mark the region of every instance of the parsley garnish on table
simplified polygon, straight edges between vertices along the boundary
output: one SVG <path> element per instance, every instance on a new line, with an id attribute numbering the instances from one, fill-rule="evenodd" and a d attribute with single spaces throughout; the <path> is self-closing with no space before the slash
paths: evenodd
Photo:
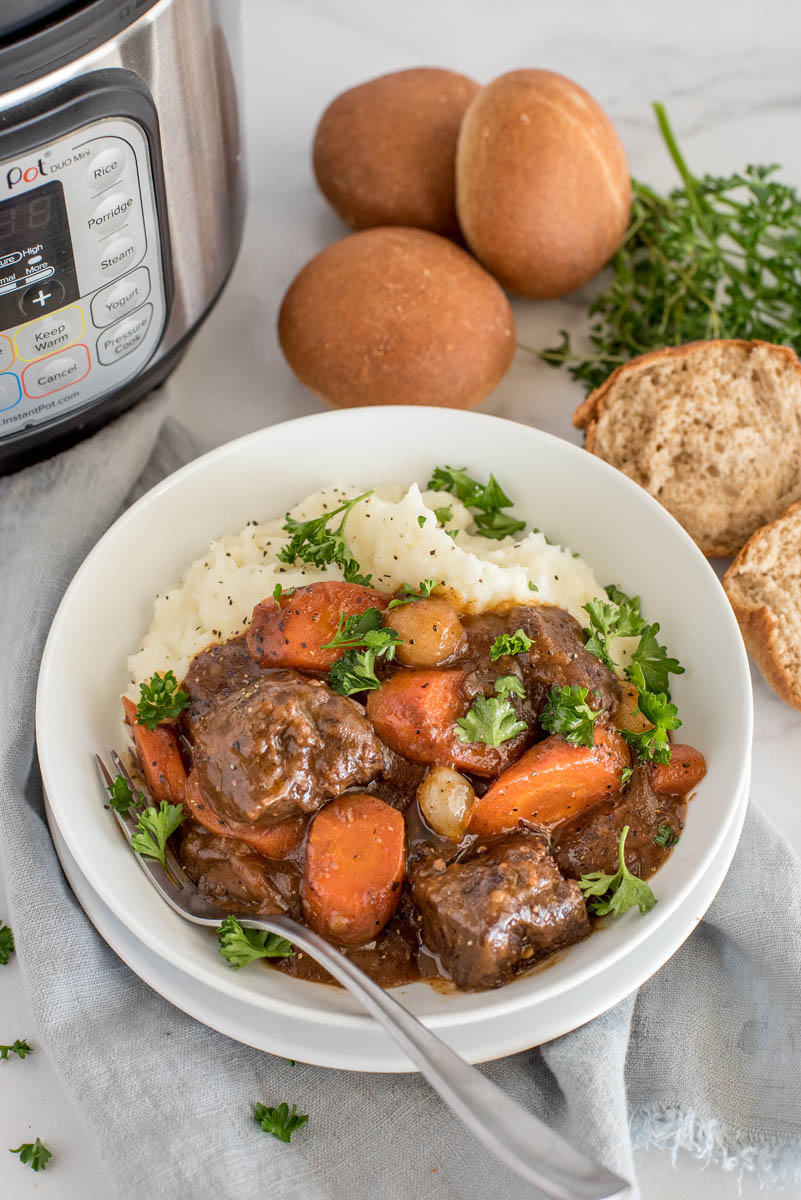
<path id="1" fill-rule="evenodd" d="M 186 819 L 182 804 L 174 805 L 162 800 L 160 807 L 151 806 L 141 812 L 136 829 L 131 839 L 131 847 L 135 853 L 157 860 L 166 871 L 166 844 L 168 839 Z"/>
<path id="2" fill-rule="evenodd" d="M 345 542 L 343 531 L 348 516 L 355 505 L 371 495 L 373 491 L 368 491 L 317 517 L 302 522 L 287 515 L 283 528 L 291 536 L 288 544 L 279 551 L 278 558 L 283 562 L 293 564 L 297 562 L 307 563 L 321 569 L 333 564 L 342 568 L 345 581 L 369 587 L 372 576 L 360 574 L 360 565 Z M 339 514 L 343 514 L 340 522 L 333 530 L 328 523 Z"/>
<path id="3" fill-rule="evenodd" d="M 594 729 L 595 723 L 601 715 L 601 710 L 592 710 L 586 702 L 589 689 L 576 685 L 552 687 L 547 697 L 545 706 L 539 718 L 539 723 L 547 732 L 561 734 L 567 742 L 577 746 L 581 745 L 589 747 L 594 746 Z"/>
<path id="4" fill-rule="evenodd" d="M 33 1049 L 29 1045 L 26 1040 L 16 1039 L 13 1044 L 7 1045 L 0 1044 L 0 1061 L 8 1061 L 11 1053 L 16 1054 L 19 1058 L 24 1060 L 26 1056 L 33 1053 Z"/>
<path id="5" fill-rule="evenodd" d="M 22 1163 L 29 1165 L 33 1171 L 45 1170 L 48 1162 L 52 1156 L 51 1152 L 45 1147 L 37 1136 L 35 1143 L 24 1143 L 17 1148 L 9 1150 L 13 1154 L 18 1154 Z"/>
<path id="6" fill-rule="evenodd" d="M 152 732 L 162 722 L 175 720 L 190 701 L 187 693 L 180 689 L 174 671 L 170 670 L 163 674 L 156 673 L 151 678 L 140 685 L 140 697 L 136 710 L 136 722 Z"/>
<path id="7" fill-rule="evenodd" d="M 692 341 L 720 338 L 760 339 L 801 348 L 801 275 L 797 266 L 801 233 L 801 199 L 796 189 L 774 178 L 778 165 L 750 166 L 728 177 L 692 174 L 679 148 L 662 104 L 653 104 L 662 138 L 682 180 L 681 185 L 662 197 L 646 184 L 632 179 L 632 207 L 627 233 L 612 262 L 612 281 L 590 306 L 590 352 L 574 353 L 568 333 L 562 330 L 561 343 L 539 354 L 550 365 L 567 367 L 572 377 L 584 384 L 588 392 L 601 385 L 614 368 L 647 351 Z"/>
<path id="8" fill-rule="evenodd" d="M 490 475 L 488 483 L 484 485 L 468 476 L 465 470 L 445 466 L 435 468 L 427 486 L 431 490 L 449 492 L 471 510 L 475 527 L 475 535 L 497 540 L 513 535 L 525 529 L 525 522 L 502 511 L 512 506 L 513 502 L 505 493 L 493 475 Z"/>
<path id="9" fill-rule="evenodd" d="M 376 690 L 381 685 L 374 671 L 377 657 L 384 657 L 389 661 L 394 659 L 396 647 L 403 643 L 397 631 L 382 624 L 382 614 L 376 607 L 370 607 L 362 613 L 348 617 L 342 612 L 336 636 L 322 648 L 348 648 L 346 653 L 331 666 L 329 673 L 329 683 L 332 689 L 342 695 L 350 695 L 367 690 Z"/>
<path id="10" fill-rule="evenodd" d="M 456 721 L 456 736 L 464 743 L 481 743 L 496 747 L 527 729 L 526 723 L 519 720 L 508 698 L 494 697 L 486 697 L 480 694 L 476 698 L 465 716 Z"/>
<path id="11" fill-rule="evenodd" d="M 308 1114 L 297 1114 L 297 1106 L 293 1104 L 291 1110 L 285 1101 L 276 1107 L 268 1107 L 258 1102 L 254 1107 L 254 1119 L 261 1127 L 263 1131 L 286 1143 L 290 1142 L 292 1135 L 309 1120 Z"/>
<path id="12" fill-rule="evenodd" d="M 13 934 L 11 928 L 0 920 L 0 965 L 6 965 L 9 961 L 11 955 L 15 950 Z"/>
<path id="13" fill-rule="evenodd" d="M 618 917 L 636 905 L 644 915 L 658 902 L 647 882 L 632 874 L 626 866 L 624 856 L 625 842 L 630 828 L 626 824 L 621 833 L 618 849 L 619 865 L 618 871 L 612 876 L 598 871 L 583 875 L 579 881 L 579 885 L 585 897 L 589 899 L 588 907 L 593 914 L 598 916 L 611 914 Z"/>
<path id="14" fill-rule="evenodd" d="M 238 970 L 258 959 L 267 958 L 288 957 L 293 955 L 294 951 L 290 942 L 276 934 L 261 930 L 243 927 L 234 916 L 229 916 L 221 923 L 217 934 L 220 945 L 219 952 L 232 968 Z"/>

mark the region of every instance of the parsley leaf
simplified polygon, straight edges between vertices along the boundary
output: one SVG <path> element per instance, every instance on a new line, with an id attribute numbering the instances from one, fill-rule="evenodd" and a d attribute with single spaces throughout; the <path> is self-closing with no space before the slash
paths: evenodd
<path id="1" fill-rule="evenodd" d="M 538 585 L 529 579 L 528 584 L 528 588 L 533 592 L 538 592 L 539 590 Z"/>
<path id="2" fill-rule="evenodd" d="M 6 965 L 15 949 L 12 929 L 0 920 L 0 965 Z"/>
<path id="3" fill-rule="evenodd" d="M 614 664 L 611 655 L 610 642 L 613 637 L 635 637 L 648 627 L 641 615 L 639 597 L 631 598 L 611 584 L 606 590 L 611 598 L 609 602 L 596 598 L 588 602 L 584 607 L 590 618 L 590 627 L 584 631 L 588 636 L 586 649 L 600 659 L 609 669 L 614 670 Z"/>
<path id="4" fill-rule="evenodd" d="M 345 581 L 370 586 L 371 575 L 364 576 L 360 574 L 360 565 L 344 541 L 343 531 L 346 520 L 354 505 L 371 495 L 373 491 L 367 491 L 319 517 L 301 521 L 287 516 L 283 529 L 291 535 L 289 543 L 279 551 L 278 557 L 281 561 L 292 564 L 300 561 L 322 568 L 332 564 L 342 567 Z M 338 526 L 332 530 L 327 524 L 340 513 L 344 514 Z"/>
<path id="5" fill-rule="evenodd" d="M 328 682 L 332 690 L 342 695 L 349 696 L 363 691 L 376 690 L 382 686 L 375 673 L 376 653 L 372 650 L 368 649 L 363 651 L 351 650 L 333 664 L 329 671 Z"/>
<path id="6" fill-rule="evenodd" d="M 295 588 L 291 587 L 285 590 L 280 582 L 275 585 L 272 595 L 275 602 L 280 606 L 281 597 L 288 598 L 294 594 Z"/>
<path id="7" fill-rule="evenodd" d="M 23 1060 L 29 1054 L 33 1053 L 33 1049 L 28 1044 L 26 1040 L 16 1039 L 14 1043 L 10 1045 L 6 1045 L 0 1044 L 0 1061 L 8 1061 L 10 1053 L 14 1053 Z"/>
<path id="8" fill-rule="evenodd" d="M 220 945 L 219 952 L 233 969 L 238 970 L 256 960 L 263 958 L 289 957 L 295 953 L 290 942 L 279 935 L 261 930 L 243 927 L 234 916 L 227 916 L 221 924 L 217 934 Z"/>
<path id="9" fill-rule="evenodd" d="M 132 805 L 142 806 L 145 801 L 145 794 L 140 791 L 138 799 L 135 798 L 128 782 L 123 776 L 118 775 L 107 788 L 110 794 L 108 805 L 123 815 L 127 815 Z"/>
<path id="10" fill-rule="evenodd" d="M 372 606 L 360 613 L 348 616 L 343 612 L 341 613 L 337 631 L 333 639 L 328 643 L 324 644 L 322 648 L 350 647 L 365 644 L 365 635 L 382 629 L 382 614 L 378 608 Z"/>
<path id="11" fill-rule="evenodd" d="M 672 848 L 680 841 L 680 836 L 671 825 L 660 825 L 656 834 L 653 839 L 654 844 L 667 848 Z"/>
<path id="12" fill-rule="evenodd" d="M 425 525 L 427 519 L 425 515 L 421 514 L 417 516 L 418 526 L 422 529 Z"/>
<path id="13" fill-rule="evenodd" d="M 475 743 L 480 742 L 486 745 L 497 746 L 523 732 L 527 729 L 526 723 L 517 719 L 516 714 L 508 698 L 487 697 L 479 694 L 465 716 L 456 721 L 456 735 L 464 743 Z"/>
<path id="14" fill-rule="evenodd" d="M 647 882 L 633 875 L 626 866 L 624 858 L 624 846 L 630 828 L 627 824 L 623 829 L 620 837 L 618 850 L 619 862 L 619 870 L 612 876 L 597 871 L 582 876 L 579 882 L 579 886 L 586 897 L 592 898 L 588 906 L 595 915 L 604 915 L 610 913 L 618 917 L 632 907 L 637 906 L 643 914 L 650 910 L 656 903 L 656 898 Z"/>
<path id="15" fill-rule="evenodd" d="M 664 693 L 658 694 L 642 691 L 638 699 L 638 708 L 650 723 L 651 727 L 642 732 L 637 733 L 626 730 L 621 731 L 624 738 L 635 750 L 639 757 L 646 761 L 665 764 L 670 762 L 670 745 L 667 732 L 679 728 L 682 724 L 676 706 L 670 702 Z"/>
<path id="16" fill-rule="evenodd" d="M 446 507 L 438 507 L 433 510 L 438 522 L 442 525 L 446 525 L 448 521 L 452 520 L 453 516 L 452 508 Z"/>
<path id="17" fill-rule="evenodd" d="M 669 674 L 684 674 L 684 669 L 677 659 L 668 656 L 667 648 L 658 642 L 656 635 L 660 629 L 660 625 L 656 623 L 644 627 L 640 641 L 632 655 L 632 660 L 625 672 L 628 679 L 642 692 L 663 693 L 669 697 Z"/>
<path id="18" fill-rule="evenodd" d="M 374 669 L 377 658 L 383 656 L 389 661 L 394 659 L 396 647 L 403 642 L 396 630 L 382 625 L 382 614 L 376 607 L 370 607 L 363 612 L 346 618 L 345 613 L 341 615 L 337 634 L 324 648 L 351 647 L 345 655 L 333 664 L 329 672 L 329 684 L 338 694 L 349 695 L 366 690 L 375 690 L 381 686 Z M 366 647 L 357 651 L 355 647 Z"/>
<path id="19" fill-rule="evenodd" d="M 152 732 L 162 721 L 173 721 L 190 702 L 187 693 L 180 689 L 174 671 L 170 670 L 163 674 L 156 673 L 151 678 L 140 685 L 140 697 L 136 710 L 136 722 Z"/>
<path id="20" fill-rule="evenodd" d="M 401 590 L 403 595 L 390 601 L 387 609 L 390 609 L 404 605 L 416 600 L 429 598 L 433 589 L 438 585 L 438 580 L 431 578 L 427 578 L 420 581 L 418 585 L 418 591 L 416 591 L 407 584 L 404 583 Z"/>
<path id="21" fill-rule="evenodd" d="M 45 1170 L 52 1153 L 45 1147 L 37 1136 L 35 1143 L 23 1143 L 19 1148 L 9 1150 L 13 1154 L 18 1154 L 23 1164 L 29 1164 L 34 1171 Z"/>
<path id="22" fill-rule="evenodd" d="M 131 848 L 140 855 L 158 860 L 166 871 L 165 853 L 167 840 L 183 822 L 186 818 L 182 804 L 175 806 L 163 800 L 158 810 L 153 806 L 147 808 L 141 813 L 136 830 L 131 839 Z"/>
<path id="23" fill-rule="evenodd" d="M 561 734 L 570 744 L 590 747 L 594 745 L 594 725 L 601 715 L 601 711 L 591 709 L 586 702 L 589 689 L 577 685 L 552 687 L 548 695 L 545 706 L 539 718 L 539 723 L 547 732 Z"/>
<path id="24" fill-rule="evenodd" d="M 621 785 L 625 786 L 633 776 L 634 772 L 632 767 L 624 767 L 621 773 L 620 780 Z"/>
<path id="25" fill-rule="evenodd" d="M 494 688 L 497 695 L 502 697 L 506 697 L 512 694 L 522 698 L 526 696 L 526 689 L 520 677 L 516 675 L 510 674 L 504 676 L 500 676 L 495 679 Z"/>
<path id="26" fill-rule="evenodd" d="M 290 1111 L 287 1103 L 283 1102 L 276 1108 L 257 1103 L 254 1107 L 254 1118 L 264 1131 L 284 1142 L 289 1143 L 293 1133 L 309 1121 L 309 1114 L 298 1114 L 294 1103 Z"/>
<path id="27" fill-rule="evenodd" d="M 501 657 L 527 651 L 531 647 L 532 642 L 522 629 L 517 629 L 513 634 L 505 633 L 496 637 L 490 649 L 490 659 L 494 662 Z"/>
<path id="28" fill-rule="evenodd" d="M 525 529 L 525 522 L 501 511 L 514 503 L 505 493 L 492 473 L 486 486 L 468 476 L 465 470 L 446 466 L 435 468 L 427 487 L 432 490 L 450 492 L 467 507 L 479 511 L 473 515 L 477 536 L 499 540 Z"/>

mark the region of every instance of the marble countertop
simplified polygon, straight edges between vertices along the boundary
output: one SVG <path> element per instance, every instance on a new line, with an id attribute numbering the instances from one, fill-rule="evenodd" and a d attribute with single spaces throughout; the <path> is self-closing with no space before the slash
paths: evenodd
<path id="1" fill-rule="evenodd" d="M 793 0 L 706 0 L 674 0 L 669 6 L 622 0 L 565 0 L 559 5 L 530 0 L 409 0 L 402 5 L 353 0 L 243 0 L 245 38 L 242 86 L 250 191 L 243 249 L 230 283 L 171 380 L 173 410 L 208 446 L 274 422 L 319 410 L 320 403 L 299 385 L 284 363 L 275 336 L 275 315 L 285 288 L 304 261 L 345 230 L 315 190 L 309 163 L 310 140 L 319 114 L 337 92 L 374 75 L 415 65 L 445 65 L 485 81 L 516 66 L 543 66 L 578 80 L 603 104 L 622 135 L 633 173 L 662 189 L 675 177 L 648 105 L 663 100 L 691 167 L 727 174 L 751 161 L 784 163 L 786 179 L 801 186 L 801 93 L 798 66 L 801 49 L 801 7 Z M 23 1063 L 0 1064 L 0 1194 L 12 1200 L 74 1200 L 75 1195 L 110 1198 L 116 1193 L 44 1051 Z M 780 703 L 755 673 L 756 718 L 752 795 L 801 853 L 801 814 L 796 783 L 801 776 L 801 717 Z M 578 441 L 569 419 L 581 393 L 568 377 L 520 351 L 509 374 L 482 408 Z M 676 1165 L 656 1150 L 636 1155 L 641 1191 L 646 1200 L 714 1200 L 739 1194 L 736 1178 L 680 1157 Z M 561 328 L 580 331 L 587 299 L 580 294 L 562 302 L 514 304 L 520 341 L 536 348 L 554 343 Z M 24 1036 L 37 1045 L 17 961 L 0 976 L 0 1041 Z M 2 1148 L 40 1135 L 55 1155 L 47 1174 L 33 1174 Z M 757 1185 L 745 1178 L 740 1195 L 756 1197 Z M 0 877 L 0 915 L 4 915 L 3 882 Z"/>

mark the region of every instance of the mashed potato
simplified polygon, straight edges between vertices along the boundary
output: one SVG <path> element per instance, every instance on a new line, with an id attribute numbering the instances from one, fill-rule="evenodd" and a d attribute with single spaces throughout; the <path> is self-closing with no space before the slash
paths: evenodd
<path id="1" fill-rule="evenodd" d="M 594 597 L 606 595 L 588 564 L 568 549 L 550 543 L 540 531 L 494 541 L 467 533 L 473 519 L 468 509 L 446 492 L 422 491 L 416 485 L 381 486 L 351 510 L 343 530 L 346 543 L 376 588 L 388 591 L 432 577 L 462 599 L 463 607 L 476 612 L 510 603 L 552 604 L 566 609 L 583 624 L 587 624 L 583 606 Z M 152 623 L 143 637 L 140 650 L 127 661 L 135 688 L 156 671 L 173 670 L 180 681 L 194 655 L 212 642 L 226 640 L 246 628 L 254 605 L 272 593 L 277 582 L 288 588 L 328 579 L 342 579 L 341 568 L 285 564 L 277 556 L 288 540 L 282 516 L 262 524 L 249 524 L 241 531 L 212 541 L 207 554 L 193 562 L 178 585 L 156 599 Z M 360 494 L 357 488 L 329 486 L 305 499 L 289 512 L 292 517 L 302 520 L 313 518 Z M 439 523 L 433 509 L 445 507 L 452 513 L 444 529 Z"/>

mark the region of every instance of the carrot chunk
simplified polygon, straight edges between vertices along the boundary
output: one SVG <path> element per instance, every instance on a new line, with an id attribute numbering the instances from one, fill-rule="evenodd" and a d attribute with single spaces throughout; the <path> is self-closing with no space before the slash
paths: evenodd
<path id="1" fill-rule="evenodd" d="M 221 837 L 235 838 L 252 846 L 258 853 L 271 858 L 283 858 L 300 843 L 303 835 L 304 821 L 303 817 L 290 817 L 269 828 L 259 828 L 248 823 L 233 821 L 219 816 L 210 806 L 200 787 L 197 772 L 192 769 L 186 782 L 185 801 L 186 808 L 193 818 L 211 832 Z"/>
<path id="2" fill-rule="evenodd" d="M 457 735 L 455 722 L 467 712 L 471 702 L 463 693 L 465 671 L 434 669 L 429 670 L 401 670 L 368 695 L 366 711 L 378 734 L 392 749 L 414 762 L 431 765 L 450 765 L 485 777 L 494 775 L 519 749 L 526 735 L 521 734 L 495 748 L 479 742 L 463 743 Z"/>
<path id="3" fill-rule="evenodd" d="M 706 774 L 706 762 L 702 753 L 690 745 L 674 744 L 671 748 L 671 758 L 668 764 L 655 764 L 650 767 L 652 782 L 655 791 L 676 796 L 684 796 L 697 786 Z"/>
<path id="4" fill-rule="evenodd" d="M 160 725 L 151 731 L 136 721 L 136 704 L 126 696 L 122 700 L 126 718 L 131 727 L 140 766 L 150 795 L 155 804 L 165 801 L 175 804 L 183 802 L 186 783 L 186 772 L 175 733 L 169 725 Z"/>
<path id="5" fill-rule="evenodd" d="M 356 946 L 371 941 L 391 917 L 399 901 L 405 866 L 405 825 L 401 812 L 376 797 L 364 793 L 344 794 L 321 809 L 312 822 L 307 841 L 303 901 L 304 913 L 310 925 L 322 935 L 341 945 Z"/>
<path id="6" fill-rule="evenodd" d="M 621 772 L 630 762 L 629 747 L 613 726 L 598 723 L 595 728 L 593 747 L 572 745 L 559 735 L 552 735 L 537 743 L 501 775 L 491 788 L 474 803 L 468 829 L 469 833 L 496 834 L 514 828 L 521 818 L 546 827 L 558 824 L 619 790 Z"/>
<path id="7" fill-rule="evenodd" d="M 336 635 L 342 614 L 349 616 L 360 614 L 371 606 L 385 611 L 390 597 L 372 588 L 338 581 L 324 581 L 295 589 L 291 594 L 279 597 L 278 602 L 271 596 L 255 606 L 247 633 L 247 644 L 251 655 L 262 667 L 281 667 L 325 671 L 346 652 L 342 648 L 324 649 L 325 644 L 333 640 Z"/>

